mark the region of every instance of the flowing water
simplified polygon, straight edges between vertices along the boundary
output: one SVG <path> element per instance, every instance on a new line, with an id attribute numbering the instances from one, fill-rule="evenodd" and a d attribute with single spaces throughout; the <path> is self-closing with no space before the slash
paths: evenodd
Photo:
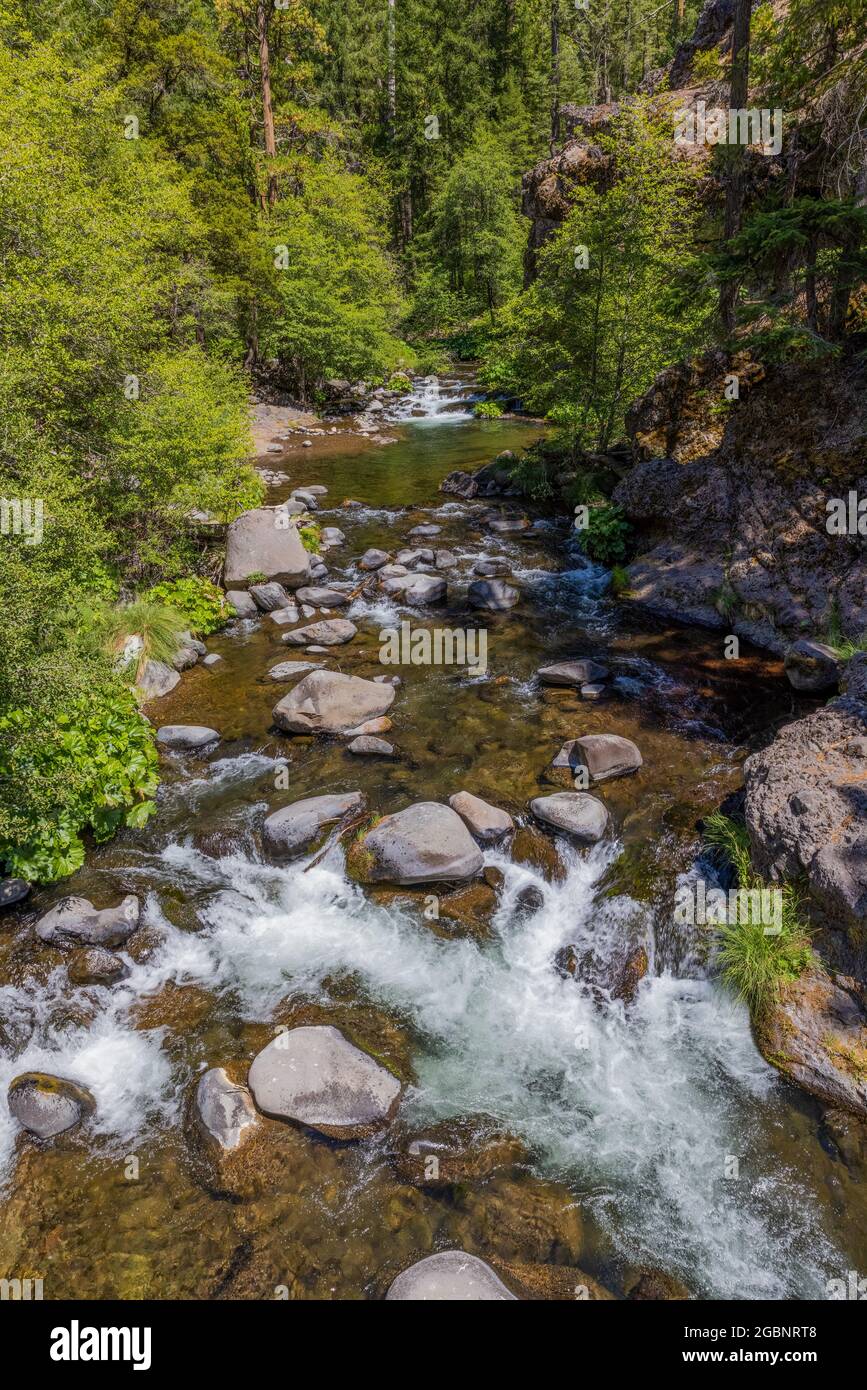
<path id="1" fill-rule="evenodd" d="M 458 379 L 421 383 L 387 425 L 399 441 L 384 447 L 341 433 L 309 451 L 291 442 L 279 463 L 293 483 L 325 483 L 321 522 L 342 527 L 347 542 L 326 555 L 333 576 L 360 578 L 355 561 L 370 544 L 396 550 L 420 521 L 442 526 L 434 544 L 457 555 L 445 610 L 415 612 L 373 595 L 353 602 L 358 638 L 329 654 L 329 667 L 367 676 L 381 673 L 379 630 L 410 617 L 414 626 L 482 625 L 464 601 L 473 563 L 483 554 L 505 556 L 524 596 L 512 613 L 486 616 L 489 671 L 405 666 L 392 713 L 398 762 L 353 758 L 338 741 L 278 735 L 269 714 L 285 688 L 267 679 L 267 668 L 289 655 L 271 621 L 238 623 L 208 642 L 223 663 L 187 672 L 177 690 L 147 711 L 156 723 L 199 722 L 219 728 L 223 741 L 208 757 L 166 756 L 157 818 L 94 852 L 75 879 L 39 894 L 0 930 L 0 1091 L 21 1071 L 44 1070 L 80 1081 L 95 1094 L 97 1113 L 83 1128 L 40 1148 L 0 1109 L 0 1276 L 42 1276 L 47 1297 L 273 1297 L 277 1287 L 298 1298 L 379 1298 L 398 1270 L 438 1248 L 461 1247 L 493 1261 L 562 1267 L 598 1279 L 619 1295 L 640 1264 L 679 1276 L 697 1297 L 822 1297 L 826 1280 L 864 1266 L 867 1220 L 863 1192 L 822 1131 L 820 1110 L 765 1063 L 753 1044 L 745 1011 L 718 988 L 706 935 L 671 923 L 672 890 L 701 852 L 697 820 L 738 786 L 742 758 L 801 710 L 775 662 L 757 652 L 725 662 L 718 635 L 670 628 L 610 599 L 606 573 L 583 558 L 565 517 L 531 508 L 532 529 L 496 539 L 481 520 L 491 502 L 456 502 L 437 491 L 442 477 L 538 437 L 538 425 L 472 418 L 472 385 Z M 312 793 L 360 788 L 380 814 L 467 788 L 529 823 L 527 800 L 546 788 L 541 774 L 566 738 L 606 729 L 636 740 L 645 758 L 641 772 L 602 787 L 616 833 L 589 851 L 533 834 L 527 863 L 490 850 L 485 860 L 505 876 L 489 931 L 466 933 L 425 917 L 423 893 L 365 892 L 345 875 L 341 847 L 278 867 L 262 854 L 258 832 L 268 811 Z M 331 1021 L 393 1068 L 406 1084 L 398 1121 L 377 1140 L 341 1145 L 272 1121 L 245 1160 L 219 1165 L 201 1149 L 189 1105 L 201 1070 L 223 1064 L 240 1076 L 280 1023 Z M 102 905 L 134 891 L 145 903 L 144 924 L 123 953 L 130 974 L 112 988 L 70 986 L 62 954 L 34 938 L 32 920 L 63 892 L 80 892 Z M 453 1116 L 492 1121 L 525 1144 L 524 1163 L 441 1191 L 408 1184 L 395 1158 L 419 1128 Z M 606 964 L 643 943 L 651 965 L 632 1006 L 601 998 L 553 968 L 564 945 Z M 591 705 L 569 690 L 541 689 L 534 673 L 545 660 L 593 655 L 614 673 L 611 698 Z"/>

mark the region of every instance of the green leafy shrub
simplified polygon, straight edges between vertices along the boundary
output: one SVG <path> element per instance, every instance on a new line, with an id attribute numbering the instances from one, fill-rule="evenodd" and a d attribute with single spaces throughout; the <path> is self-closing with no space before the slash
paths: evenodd
<path id="1" fill-rule="evenodd" d="M 588 525 L 582 533 L 583 548 L 590 559 L 602 565 L 610 566 L 621 563 L 627 558 L 627 539 L 630 529 L 621 508 L 614 503 L 603 506 L 596 506 L 589 509 Z"/>
<path id="2" fill-rule="evenodd" d="M 319 523 L 311 522 L 299 528 L 299 535 L 306 550 L 311 553 L 316 554 L 320 553 L 321 543 L 321 535 Z"/>
<path id="3" fill-rule="evenodd" d="M 189 631 L 195 636 L 205 637 L 223 627 L 235 612 L 222 589 L 207 578 L 196 576 L 189 577 L 156 585 L 146 592 L 144 599 L 176 609 L 183 617 Z"/>
<path id="4" fill-rule="evenodd" d="M 484 401 L 477 403 L 474 407 L 474 413 L 475 417 L 493 419 L 500 418 L 504 413 L 501 405 L 495 401 Z"/>
<path id="5" fill-rule="evenodd" d="M 801 902 L 794 885 L 787 883 L 779 886 L 782 897 L 780 931 L 769 935 L 749 900 L 745 898 L 746 910 L 738 913 L 738 921 L 721 926 L 718 956 L 724 984 L 746 1003 L 755 1017 L 773 997 L 781 983 L 797 979 L 813 961 L 809 933 L 801 918 Z M 705 839 L 721 859 L 734 869 L 740 889 L 766 891 L 768 886 L 752 868 L 747 827 L 716 811 L 705 822 Z"/>
<path id="6" fill-rule="evenodd" d="M 611 571 L 611 592 L 614 597 L 620 597 L 628 595 L 631 591 L 631 582 L 627 571 L 625 567 L 618 565 L 614 565 Z"/>
<path id="7" fill-rule="evenodd" d="M 32 881 L 51 882 L 73 872 L 83 864 L 85 852 L 82 836 L 88 829 L 97 841 L 108 840 L 122 826 L 141 828 L 155 809 L 153 798 L 158 784 L 157 758 L 151 725 L 138 711 L 132 692 L 121 688 L 98 689 L 51 717 L 29 708 L 15 708 L 0 717 L 0 786 L 3 790 L 0 813 L 0 857 L 6 872 Z"/>

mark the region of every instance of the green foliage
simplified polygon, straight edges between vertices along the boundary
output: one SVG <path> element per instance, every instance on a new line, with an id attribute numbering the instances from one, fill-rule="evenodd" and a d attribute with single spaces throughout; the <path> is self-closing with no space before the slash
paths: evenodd
<path id="1" fill-rule="evenodd" d="M 611 188 L 585 184 L 575 190 L 573 210 L 538 255 L 538 279 L 508 309 L 486 355 L 482 376 L 485 384 L 519 395 L 528 409 L 548 415 L 574 447 L 603 450 L 623 435 L 626 406 L 648 387 L 658 370 L 702 341 L 711 304 L 709 286 L 685 293 L 689 267 L 698 258 L 695 248 L 699 214 L 696 192 L 697 171 L 689 161 L 676 160 L 669 127 L 650 115 L 644 102 L 629 103 L 614 122 L 611 136 L 598 141 L 616 162 L 618 177 Z"/>
<path id="2" fill-rule="evenodd" d="M 315 554 L 319 553 L 321 545 L 321 529 L 318 523 L 312 521 L 299 527 L 298 533 L 305 549 L 309 552 Z"/>
<path id="3" fill-rule="evenodd" d="M 223 627 L 234 614 L 234 610 L 222 589 L 211 581 L 199 576 L 190 576 L 183 579 L 157 585 L 144 594 L 143 598 L 157 604 L 167 605 L 181 614 L 186 628 L 195 636 L 203 638 Z"/>
<path id="4" fill-rule="evenodd" d="M 754 1017 L 772 999 L 780 984 L 797 979 L 813 962 L 809 933 L 803 922 L 800 898 L 793 884 L 780 885 L 782 904 L 780 931 L 774 935 L 766 931 L 766 926 L 745 895 L 746 910 L 737 912 L 738 921 L 721 926 L 718 955 L 723 981 L 736 995 L 747 1003 Z M 722 860 L 734 868 L 740 889 L 766 891 L 767 885 L 752 869 L 749 838 L 746 826 L 716 811 L 705 820 L 704 832 L 706 841 Z"/>
<path id="5" fill-rule="evenodd" d="M 129 603 L 97 610 L 92 615 L 96 630 L 101 632 L 107 649 L 116 660 L 129 636 L 137 635 L 142 638 L 143 648 L 132 676 L 136 676 L 147 660 L 151 659 L 169 664 L 181 645 L 181 638 L 187 627 L 185 618 L 177 607 L 145 597 Z"/>
<path id="6" fill-rule="evenodd" d="M 613 596 L 617 598 L 628 596 L 631 590 L 631 583 L 628 572 L 625 567 L 618 565 L 614 565 L 611 569 L 611 577 L 610 590 Z"/>
<path id="7" fill-rule="evenodd" d="M 473 412 L 475 416 L 482 418 L 494 419 L 499 418 L 504 414 L 503 409 L 499 402 L 491 400 L 486 401 L 477 402 Z"/>
<path id="8" fill-rule="evenodd" d="M 151 726 L 138 712 L 132 692 L 103 687 L 55 712 L 16 707 L 0 716 L 0 858 L 8 873 L 47 883 L 75 871 L 84 860 L 83 834 L 89 830 L 97 841 L 108 839 L 123 825 L 139 829 L 156 808 L 152 799 L 158 783 L 157 760 Z"/>
<path id="9" fill-rule="evenodd" d="M 588 526 L 580 533 L 584 550 L 590 559 L 605 566 L 619 564 L 626 559 L 628 550 L 627 540 L 630 532 L 630 528 L 621 508 L 615 504 L 589 507 Z"/>

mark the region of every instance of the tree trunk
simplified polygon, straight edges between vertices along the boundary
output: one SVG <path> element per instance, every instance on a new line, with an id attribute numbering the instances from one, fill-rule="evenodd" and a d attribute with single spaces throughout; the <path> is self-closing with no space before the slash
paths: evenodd
<path id="1" fill-rule="evenodd" d="M 736 0 L 733 26 L 730 95 L 730 109 L 746 108 L 748 95 L 751 0 Z M 728 162 L 728 175 L 726 189 L 724 236 L 727 242 L 740 230 L 744 193 L 745 148 L 741 145 L 727 146 Z M 735 325 L 735 309 L 738 293 L 738 281 L 732 280 L 721 287 L 719 307 L 723 326 L 727 333 L 733 332 Z"/>
<path id="2" fill-rule="evenodd" d="M 816 276 L 816 262 L 818 243 L 818 238 L 814 232 L 809 239 L 806 254 L 805 283 L 805 292 L 807 319 L 810 330 L 818 335 L 818 306 Z"/>
<path id="3" fill-rule="evenodd" d="M 550 74 L 551 106 L 551 151 L 553 155 L 555 145 L 559 142 L 561 129 L 560 118 L 560 56 L 559 47 L 560 29 L 559 0 L 551 0 L 550 17 L 550 57 L 551 61 Z"/>
<path id="4" fill-rule="evenodd" d="M 395 58 L 395 0 L 388 0 L 388 28 L 387 32 L 388 64 L 387 86 L 388 92 L 388 109 L 390 129 L 393 137 L 396 124 L 396 81 Z"/>
<path id="5" fill-rule="evenodd" d="M 260 66 L 260 76 L 265 150 L 266 158 L 270 161 L 275 160 L 277 151 L 271 87 L 267 0 L 257 0 L 257 26 Z M 273 208 L 277 194 L 277 181 L 275 172 L 270 168 L 268 178 L 267 205 Z"/>

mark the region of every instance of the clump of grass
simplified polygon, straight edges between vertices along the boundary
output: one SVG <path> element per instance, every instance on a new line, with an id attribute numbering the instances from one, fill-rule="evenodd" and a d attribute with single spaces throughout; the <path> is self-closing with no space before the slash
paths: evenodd
<path id="1" fill-rule="evenodd" d="M 847 662 L 854 656 L 867 651 L 867 632 L 862 633 L 854 642 L 843 635 L 839 611 L 836 601 L 835 601 L 827 627 L 825 642 L 834 652 L 840 662 Z"/>
<path id="2" fill-rule="evenodd" d="M 723 983 L 747 1004 L 754 1019 L 773 1000 L 781 984 L 798 979 L 813 961 L 809 930 L 803 921 L 801 897 L 793 884 L 776 885 L 781 893 L 780 931 L 769 935 L 756 907 L 757 898 L 744 896 L 744 910 L 737 913 L 738 919 L 721 927 L 718 955 Z M 746 826 L 716 811 L 705 820 L 705 839 L 718 858 L 732 866 L 741 889 L 767 891 L 769 885 L 752 869 L 749 838 Z"/>
<path id="3" fill-rule="evenodd" d="M 310 553 L 319 554 L 321 547 L 321 537 L 319 524 L 312 521 L 299 527 L 299 535 L 302 541 L 304 548 Z"/>
<path id="4" fill-rule="evenodd" d="M 611 568 L 610 587 L 611 592 L 614 597 L 627 597 L 631 592 L 631 586 L 628 572 L 624 566 L 616 565 Z"/>
<path id="5" fill-rule="evenodd" d="M 136 678 L 149 659 L 170 664 L 182 643 L 182 636 L 188 629 L 187 619 L 175 608 L 160 602 L 144 599 L 137 599 L 129 603 L 112 607 L 106 606 L 94 615 L 105 647 L 113 655 L 119 655 L 128 637 L 136 635 L 142 638 L 143 645 L 135 670 Z"/>

